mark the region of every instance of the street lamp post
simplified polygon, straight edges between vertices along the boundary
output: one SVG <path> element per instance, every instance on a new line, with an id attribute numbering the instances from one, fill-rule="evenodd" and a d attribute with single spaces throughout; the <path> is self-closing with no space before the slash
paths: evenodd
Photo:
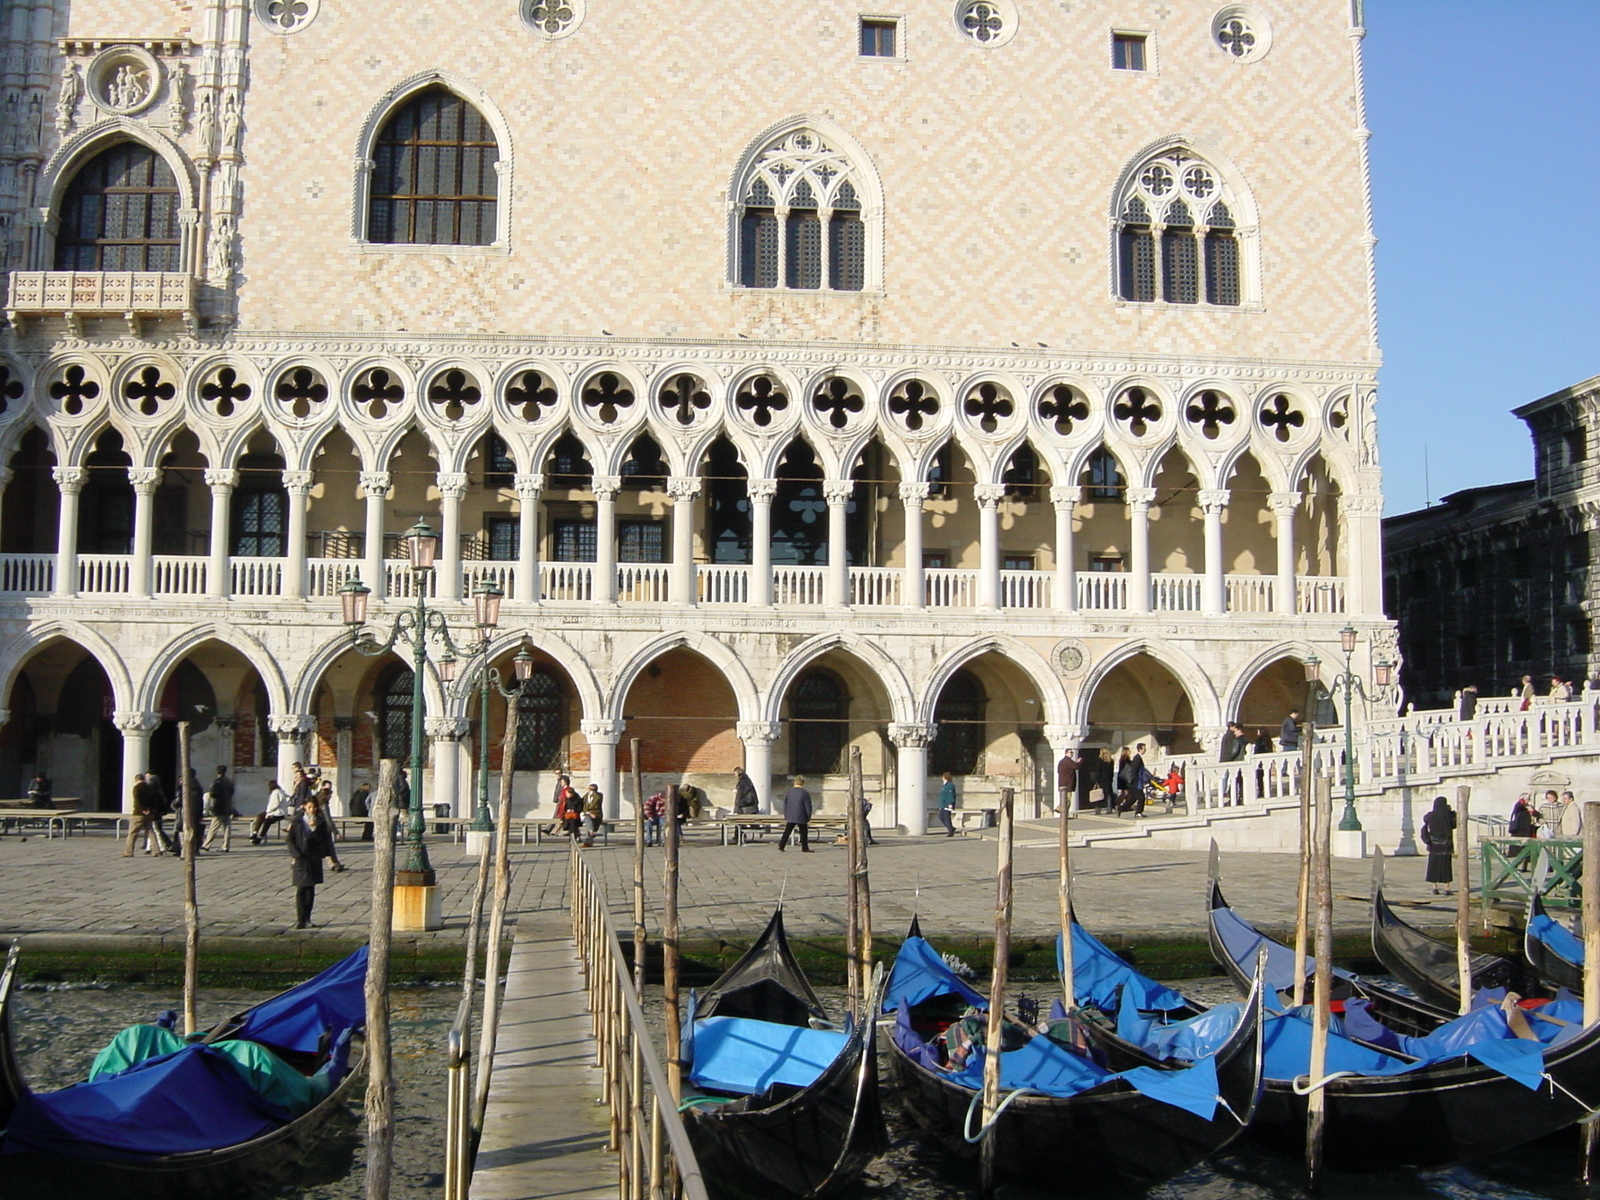
<path id="1" fill-rule="evenodd" d="M 364 628 L 372 590 L 355 578 L 339 590 L 344 624 L 350 629 L 354 648 L 363 655 L 378 656 L 389 652 L 403 639 L 411 644 L 413 665 L 409 792 L 404 863 L 395 873 L 397 928 L 433 929 L 441 926 L 434 889 L 436 881 L 424 840 L 425 826 L 421 788 L 424 757 L 425 700 L 423 678 L 429 657 L 430 638 L 444 649 L 439 662 L 441 680 L 449 683 L 457 649 L 443 613 L 427 609 L 426 597 L 438 550 L 439 536 L 421 519 L 405 538 L 416 603 L 414 608 L 397 613 L 387 638 L 380 641 Z M 474 597 L 481 640 L 486 644 L 490 628 L 481 624 L 487 615 L 498 622 L 498 598 Z M 404 903 L 399 892 L 408 888 L 421 889 L 415 904 Z"/>
<path id="2" fill-rule="evenodd" d="M 1339 833 L 1361 835 L 1363 830 L 1355 805 L 1355 769 L 1353 727 L 1353 700 L 1358 693 L 1364 701 L 1371 701 L 1362 679 L 1353 669 L 1352 658 L 1358 639 L 1358 631 L 1348 623 L 1340 632 L 1340 647 L 1344 657 L 1344 669 L 1337 674 L 1323 694 L 1330 698 L 1342 691 L 1344 700 L 1344 781 L 1345 805 L 1338 828 Z M 1377 688 L 1387 688 L 1391 680 L 1392 664 L 1386 661 L 1373 663 L 1374 681 Z M 1315 673 L 1320 664 L 1314 656 L 1306 662 L 1308 682 L 1315 681 Z"/>

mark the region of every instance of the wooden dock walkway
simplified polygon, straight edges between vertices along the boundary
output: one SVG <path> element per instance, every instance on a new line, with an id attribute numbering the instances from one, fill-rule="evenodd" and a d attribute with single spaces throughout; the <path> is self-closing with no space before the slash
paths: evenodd
<path id="1" fill-rule="evenodd" d="M 615 1200 L 618 1193 L 617 1162 L 605 1149 L 609 1115 L 600 1103 L 601 1077 L 594 1064 L 594 1044 L 582 980 L 567 914 L 556 911 L 522 915 L 517 922 L 500 1025 L 499 1042 L 482 1139 L 470 1188 L 470 1200 Z"/>

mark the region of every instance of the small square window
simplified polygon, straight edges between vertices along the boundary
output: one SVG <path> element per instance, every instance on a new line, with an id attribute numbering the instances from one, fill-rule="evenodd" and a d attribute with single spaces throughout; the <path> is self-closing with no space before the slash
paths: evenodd
<path id="1" fill-rule="evenodd" d="M 1002 571 L 1033 571 L 1035 567 L 1035 555 L 1004 555 L 1002 562 Z"/>
<path id="2" fill-rule="evenodd" d="M 874 18 L 862 18 L 860 24 L 860 55 L 864 57 L 879 57 L 894 58 L 897 53 L 897 32 L 898 22 L 892 19 Z"/>
<path id="3" fill-rule="evenodd" d="M 1103 573 L 1120 572 L 1124 570 L 1124 558 L 1119 555 L 1099 555 L 1090 557 L 1090 570 L 1094 572 Z"/>
<path id="4" fill-rule="evenodd" d="M 1146 36 L 1141 34 L 1123 33 L 1113 33 L 1112 38 L 1112 47 L 1113 67 L 1118 70 L 1139 71 L 1146 71 Z"/>

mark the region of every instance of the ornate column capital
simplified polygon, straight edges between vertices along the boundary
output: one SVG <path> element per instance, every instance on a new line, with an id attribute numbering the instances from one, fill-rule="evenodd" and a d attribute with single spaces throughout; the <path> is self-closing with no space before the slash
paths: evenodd
<path id="1" fill-rule="evenodd" d="M 204 473 L 204 482 L 214 491 L 230 491 L 238 485 L 240 474 L 238 470 L 230 469 L 207 469 Z"/>
<path id="2" fill-rule="evenodd" d="M 825 480 L 823 490 L 826 503 L 830 506 L 842 506 L 847 504 L 854 495 L 855 483 L 850 480 Z"/>
<path id="3" fill-rule="evenodd" d="M 274 714 L 269 715 L 269 729 L 277 735 L 294 737 L 311 732 L 316 726 L 316 717 L 311 714 Z"/>
<path id="4" fill-rule="evenodd" d="M 756 721 L 739 721 L 736 725 L 736 734 L 742 742 L 748 743 L 752 742 L 770 744 L 778 740 L 781 734 L 780 726 L 775 723 Z"/>
<path id="5" fill-rule="evenodd" d="M 113 714 L 113 724 L 126 736 L 147 736 L 160 726 L 161 721 L 160 714 L 135 710 L 116 710 Z"/>
<path id="6" fill-rule="evenodd" d="M 1302 503 L 1303 497 L 1299 492 L 1271 492 L 1268 497 L 1268 505 L 1274 513 L 1281 515 L 1292 513 Z"/>
<path id="7" fill-rule="evenodd" d="M 1204 513 L 1211 514 L 1220 514 L 1228 505 L 1230 498 L 1230 492 L 1226 489 L 1200 489 L 1197 494 L 1197 503 Z"/>
<path id="8" fill-rule="evenodd" d="M 80 467 L 54 467 L 51 475 L 62 493 L 77 494 L 81 491 L 87 476 L 87 469 Z"/>
<path id="9" fill-rule="evenodd" d="M 465 473 L 457 472 L 440 472 L 437 477 L 436 485 L 444 499 L 454 501 L 459 501 L 464 498 L 469 484 L 469 478 Z"/>
<path id="10" fill-rule="evenodd" d="M 995 507 L 1005 495 L 1005 488 L 1004 484 L 985 483 L 975 484 L 973 491 L 975 501 L 982 507 Z"/>
<path id="11" fill-rule="evenodd" d="M 514 487 L 519 500 L 525 502 L 532 502 L 537 500 L 545 485 L 545 477 L 541 472 L 531 474 L 517 474 L 514 478 Z"/>
<path id="12" fill-rule="evenodd" d="M 702 481 L 698 476 L 680 477 L 669 477 L 667 488 L 669 494 L 674 501 L 692 500 L 700 494 L 702 486 Z"/>
<path id="13" fill-rule="evenodd" d="M 1044 735 L 1051 747 L 1059 752 L 1071 748 L 1075 749 L 1087 739 L 1090 733 L 1090 727 L 1079 725 L 1068 725 L 1046 724 L 1043 728 Z"/>
<path id="14" fill-rule="evenodd" d="M 621 487 L 622 481 L 620 476 L 614 475 L 594 475 L 591 482 L 591 490 L 597 500 L 614 500 Z"/>
<path id="15" fill-rule="evenodd" d="M 932 490 L 932 485 L 928 483 L 904 482 L 898 486 L 898 498 L 908 507 L 919 507 L 930 497 Z"/>
<path id="16" fill-rule="evenodd" d="M 1082 487 L 1071 485 L 1057 485 L 1051 487 L 1049 491 L 1049 497 L 1052 503 L 1059 508 L 1071 509 L 1081 502 Z"/>
<path id="17" fill-rule="evenodd" d="M 470 727 L 469 723 L 465 718 L 452 716 L 424 716 L 424 729 L 428 738 L 437 741 L 456 741 L 466 735 Z"/>
<path id="18" fill-rule="evenodd" d="M 616 745 L 625 730 L 625 722 L 608 720 L 584 719 L 580 721 L 580 730 L 587 741 L 596 744 Z"/>
<path id="19" fill-rule="evenodd" d="M 775 497 L 778 481 L 773 478 L 756 478 L 747 480 L 747 495 L 752 503 L 765 503 L 770 504 Z"/>
<path id="20" fill-rule="evenodd" d="M 302 496 L 308 495 L 314 484 L 314 472 L 307 470 L 286 470 L 282 472 L 284 487 L 292 494 Z"/>
<path id="21" fill-rule="evenodd" d="M 934 726 L 914 723 L 891 722 L 888 726 L 888 735 L 891 741 L 896 747 L 903 748 L 924 749 L 933 741 L 937 731 Z"/>
<path id="22" fill-rule="evenodd" d="M 1154 503 L 1158 491 L 1154 488 L 1142 487 L 1138 488 L 1130 487 L 1125 490 L 1126 500 L 1130 507 L 1146 510 Z"/>
<path id="23" fill-rule="evenodd" d="M 360 486 L 366 498 L 385 497 L 392 486 L 392 475 L 388 472 L 370 472 L 362 471 L 359 478 Z"/>
<path id="24" fill-rule="evenodd" d="M 161 474 L 160 468 L 152 467 L 132 467 L 127 470 L 130 482 L 137 493 L 147 495 L 152 494 L 160 480 Z"/>

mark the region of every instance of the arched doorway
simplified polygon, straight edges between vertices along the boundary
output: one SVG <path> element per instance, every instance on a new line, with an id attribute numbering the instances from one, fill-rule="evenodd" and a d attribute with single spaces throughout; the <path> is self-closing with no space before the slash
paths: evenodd
<path id="1" fill-rule="evenodd" d="M 67 639 L 54 639 L 36 650 L 19 670 L 6 703 L 11 717 L 0 733 L 0 794 L 21 797 L 36 770 L 49 775 L 58 798 L 79 797 L 83 809 L 120 812 L 128 786 L 123 780 L 122 736 L 113 722 L 114 692 L 107 673 L 90 653 Z"/>
<path id="2" fill-rule="evenodd" d="M 703 789 L 711 804 L 731 810 L 735 768 L 743 764 L 743 748 L 737 735 L 738 705 L 734 690 L 719 668 L 703 655 L 682 646 L 659 655 L 641 670 L 628 688 L 623 709 L 626 731 L 617 753 L 618 776 L 631 770 L 630 748 L 632 739 L 640 740 L 640 765 L 645 793 L 686 782 Z"/>
<path id="3" fill-rule="evenodd" d="M 1201 749 L 1196 737 L 1193 703 L 1178 678 L 1169 668 L 1147 653 L 1138 653 L 1115 666 L 1098 684 L 1091 699 L 1089 709 L 1090 734 L 1086 746 L 1116 748 L 1145 740 L 1170 755 L 1197 754 Z"/>
<path id="4" fill-rule="evenodd" d="M 1053 794 L 1053 761 L 1049 745 L 1044 741 L 1041 698 L 1035 682 L 1007 656 L 991 650 L 965 662 L 946 679 L 933 706 L 935 736 L 928 750 L 928 772 L 933 779 L 948 770 L 956 780 L 960 805 L 966 808 L 997 806 L 1002 789 L 1012 789 L 1020 814 L 1041 815 L 1041 805 Z"/>
<path id="5" fill-rule="evenodd" d="M 895 795 L 894 757 L 886 735 L 891 711 L 886 691 L 874 671 L 847 650 L 832 649 L 803 664 L 787 686 L 780 709 L 781 738 L 773 747 L 772 763 L 775 776 L 803 775 L 817 809 L 842 813 L 848 790 L 851 749 L 860 749 L 863 786 L 868 800 L 885 813 L 893 810 L 880 804 Z M 785 788 L 775 781 L 772 794 L 779 797 Z"/>

